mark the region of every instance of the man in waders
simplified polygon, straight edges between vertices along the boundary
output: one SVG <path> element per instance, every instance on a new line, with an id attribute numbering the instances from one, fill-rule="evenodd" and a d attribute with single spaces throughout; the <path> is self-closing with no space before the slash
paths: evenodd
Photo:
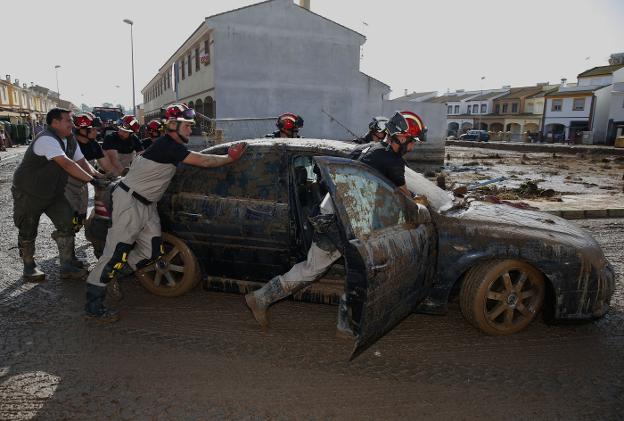
<path id="1" fill-rule="evenodd" d="M 106 286 L 127 263 L 132 270 L 139 270 L 162 258 L 163 253 L 160 221 L 157 209 L 157 204 L 169 185 L 179 163 L 206 168 L 223 166 L 238 160 L 245 151 L 246 143 L 242 142 L 229 147 L 227 155 L 217 155 L 203 154 L 189 151 L 186 146 L 195 120 L 195 112 L 184 104 L 174 104 L 166 109 L 166 134 L 157 139 L 149 149 L 135 159 L 126 175 L 114 190 L 113 199 L 112 225 L 107 234 L 106 243 L 103 253 L 87 280 L 86 303 L 85 310 L 87 318 L 102 322 L 113 322 L 118 320 L 118 313 L 105 307 Z"/>
<path id="2" fill-rule="evenodd" d="M 74 136 L 81 151 L 89 167 L 89 174 L 95 174 L 97 172 L 93 166 L 96 160 L 100 168 L 109 174 L 116 175 L 114 169 L 107 158 L 104 156 L 102 148 L 96 140 L 98 127 L 102 126 L 100 119 L 89 112 L 82 112 L 73 115 L 73 123 L 75 127 L 75 131 Z M 81 180 L 69 175 L 65 191 L 65 196 L 73 210 L 72 224 L 76 234 L 84 226 L 88 205 L 88 191 L 87 184 Z M 74 250 L 72 262 L 77 267 L 85 267 L 84 263 L 76 258 Z"/>
<path id="3" fill-rule="evenodd" d="M 45 274 L 38 269 L 34 260 L 35 244 L 40 216 L 45 213 L 52 221 L 56 229 L 52 236 L 58 245 L 60 264 L 60 276 L 64 279 L 80 279 L 88 274 L 84 268 L 75 267 L 72 263 L 74 247 L 74 229 L 72 225 L 73 211 L 64 194 L 67 181 L 69 175 L 83 182 L 89 182 L 95 186 L 100 186 L 107 182 L 98 178 L 100 174 L 92 173 L 72 134 L 73 125 L 69 109 L 55 108 L 47 113 L 46 120 L 48 128 L 37 135 L 26 151 L 22 161 L 17 168 L 13 176 L 12 192 L 14 204 L 14 222 L 18 230 L 18 247 L 24 264 L 23 277 L 24 281 L 36 282 L 45 280 Z"/>
<path id="4" fill-rule="evenodd" d="M 294 265 L 287 273 L 274 277 L 261 288 L 245 296 L 246 303 L 252 312 L 254 317 L 264 330 L 269 326 L 267 311 L 271 304 L 295 293 L 319 279 L 342 254 L 342 244 L 336 222 L 333 202 L 328 192 L 319 205 L 319 214 L 309 220 L 314 230 L 313 241 L 307 255 L 307 259 Z M 418 141 L 425 128 L 420 117 L 413 113 L 405 111 L 396 113 L 386 124 L 388 143 L 378 142 L 363 150 L 359 160 L 376 169 L 394 183 L 398 189 L 411 198 L 412 194 L 408 190 L 405 183 L 405 162 L 401 156 L 414 149 L 414 143 Z M 341 310 L 346 308 L 346 296 L 342 294 L 338 324 L 338 334 L 350 336 L 351 332 L 346 321 L 346 314 Z"/>
<path id="5" fill-rule="evenodd" d="M 140 124 L 133 115 L 127 115 L 122 117 L 117 131 L 106 136 L 103 141 L 102 145 L 105 155 L 110 161 L 114 168 L 117 175 L 122 175 L 127 171 L 136 155 L 140 153 L 144 150 L 136 134 L 140 128 Z"/>

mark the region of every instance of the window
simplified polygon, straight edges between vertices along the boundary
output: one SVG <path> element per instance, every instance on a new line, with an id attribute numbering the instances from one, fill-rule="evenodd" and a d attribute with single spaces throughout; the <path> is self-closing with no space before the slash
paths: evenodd
<path id="1" fill-rule="evenodd" d="M 205 58 L 202 60 L 205 66 L 210 64 L 210 38 L 208 38 L 208 39 L 204 41 L 204 52 Z"/>
<path id="2" fill-rule="evenodd" d="M 478 104 L 474 104 L 472 107 L 472 112 L 473 114 L 477 114 L 478 112 Z"/>
<path id="3" fill-rule="evenodd" d="M 199 48 L 195 48 L 195 71 L 199 71 L 200 69 L 200 61 L 199 52 Z"/>
<path id="4" fill-rule="evenodd" d="M 182 80 L 186 79 L 185 78 L 185 60 L 183 59 L 180 61 L 181 75 Z"/>
<path id="5" fill-rule="evenodd" d="M 503 114 L 508 112 L 508 104 L 506 103 L 502 105 L 502 112 Z"/>
<path id="6" fill-rule="evenodd" d="M 454 108 L 454 114 L 459 114 L 459 105 L 455 105 Z"/>
<path id="7" fill-rule="evenodd" d="M 400 196 L 394 193 L 395 188 L 364 168 L 347 165 L 330 166 L 330 173 L 336 187 L 336 197 L 343 203 L 353 233 L 357 238 L 365 239 L 374 231 L 406 223 L 405 205 Z"/>
<path id="8" fill-rule="evenodd" d="M 188 54 L 188 58 L 187 62 L 188 68 L 188 76 L 191 76 L 192 74 L 192 65 L 191 54 Z"/>
<path id="9" fill-rule="evenodd" d="M 449 105 L 447 108 L 447 114 L 452 114 L 452 106 Z"/>
<path id="10" fill-rule="evenodd" d="M 512 103 L 512 113 L 517 113 L 518 111 L 518 105 L 520 104 L 516 103 Z"/>
<path id="11" fill-rule="evenodd" d="M 583 111 L 585 106 L 585 98 L 574 98 L 573 103 L 573 111 Z"/>
<path id="12" fill-rule="evenodd" d="M 487 104 L 481 104 L 480 111 L 481 114 L 485 114 L 487 111 Z"/>
<path id="13" fill-rule="evenodd" d="M 500 104 L 496 104 L 495 107 L 495 113 L 498 114 L 500 113 Z"/>
<path id="14" fill-rule="evenodd" d="M 467 114 L 471 114 L 471 109 L 470 105 L 467 106 L 467 110 L 466 112 Z"/>
<path id="15" fill-rule="evenodd" d="M 562 99 L 553 99 L 552 102 L 551 110 L 554 112 L 557 112 L 562 110 Z"/>

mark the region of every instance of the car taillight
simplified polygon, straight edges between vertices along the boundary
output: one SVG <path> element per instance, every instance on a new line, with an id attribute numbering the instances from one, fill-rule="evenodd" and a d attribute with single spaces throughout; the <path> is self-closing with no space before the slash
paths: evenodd
<path id="1" fill-rule="evenodd" d="M 101 217 L 106 218 L 110 218 L 110 214 L 108 210 L 102 201 L 95 201 L 94 204 L 94 210 L 95 214 Z"/>

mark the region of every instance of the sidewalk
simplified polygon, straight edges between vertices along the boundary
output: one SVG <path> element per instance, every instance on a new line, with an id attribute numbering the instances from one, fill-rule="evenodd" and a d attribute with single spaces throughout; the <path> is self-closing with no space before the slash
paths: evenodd
<path id="1" fill-rule="evenodd" d="M 624 156 L 624 148 L 616 148 L 612 146 L 598 145 L 567 145 L 563 144 L 535 143 L 511 142 L 503 142 L 499 141 L 485 142 L 450 140 L 446 140 L 446 146 L 455 146 L 477 148 L 499 150 L 506 150 L 522 152 L 568 153 L 569 154 L 583 153 L 592 154 L 604 154 L 609 155 Z"/>
<path id="2" fill-rule="evenodd" d="M 565 195 L 561 196 L 562 202 L 523 200 L 510 202 L 522 202 L 538 208 L 542 211 L 568 219 L 620 218 L 624 218 L 624 194 L 611 195 L 607 194 L 593 194 L 591 195 Z"/>

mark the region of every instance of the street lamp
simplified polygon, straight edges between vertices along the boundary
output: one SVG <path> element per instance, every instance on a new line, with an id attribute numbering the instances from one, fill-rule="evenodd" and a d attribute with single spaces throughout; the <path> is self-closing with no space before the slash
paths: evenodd
<path id="1" fill-rule="evenodd" d="M 55 65 L 54 67 L 55 69 L 56 77 L 57 93 L 60 100 L 60 94 L 58 78 L 58 69 L 62 67 L 59 65 Z"/>
<path id="2" fill-rule="evenodd" d="M 134 69 L 133 47 L 133 21 L 129 19 L 124 19 L 123 22 L 130 25 L 131 43 L 131 49 L 132 71 L 132 91 L 133 105 L 133 109 L 132 114 L 134 115 L 136 112 L 135 91 Z"/>
<path id="3" fill-rule="evenodd" d="M 481 101 L 484 99 L 482 98 L 481 97 L 478 105 L 479 109 L 478 124 L 478 130 L 481 130 L 481 118 L 482 112 Z M 484 96 L 483 95 L 483 91 L 482 84 L 484 79 L 485 81 L 485 76 L 482 76 L 480 80 L 480 97 Z"/>

